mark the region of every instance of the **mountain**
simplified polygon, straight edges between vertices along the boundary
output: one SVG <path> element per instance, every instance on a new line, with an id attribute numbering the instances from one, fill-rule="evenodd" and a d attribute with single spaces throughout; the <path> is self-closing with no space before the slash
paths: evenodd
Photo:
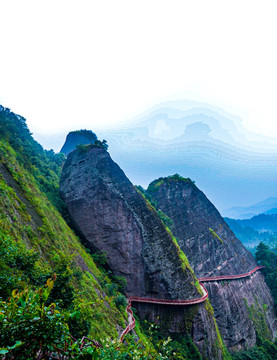
<path id="1" fill-rule="evenodd" d="M 127 323 L 126 300 L 122 292 L 124 285 L 123 279 L 113 277 L 106 263 L 105 255 L 91 251 L 82 244 L 80 232 L 77 236 L 69 225 L 69 215 L 59 193 L 59 182 L 65 156 L 50 151 L 46 151 L 33 139 L 24 118 L 3 107 L 0 107 L 0 329 L 1 359 L 37 359 L 38 353 L 46 359 L 59 351 L 75 359 L 91 358 L 92 354 L 95 359 L 130 359 L 131 353 L 140 358 L 146 358 L 150 356 L 155 360 L 185 358 L 192 356 L 196 359 L 201 359 L 200 354 L 189 336 L 174 340 L 151 341 L 151 336 L 162 336 L 152 327 L 148 333 L 149 324 L 145 325 L 137 319 L 133 333 L 128 335 L 122 344 L 118 339 Z M 87 336 L 94 341 L 86 340 L 85 347 L 81 339 Z M 216 341 L 220 339 L 214 330 L 213 335 Z M 210 320 L 214 326 L 214 319 L 207 315 Z M 215 352 L 220 356 L 220 350 Z"/>
<path id="2" fill-rule="evenodd" d="M 179 245 L 186 255 L 197 277 L 209 277 L 242 274 L 247 273 L 257 266 L 253 257 L 243 246 L 230 229 L 215 207 L 190 179 L 176 175 L 165 178 L 160 178 L 151 183 L 145 193 L 148 198 L 172 221 L 172 233 L 178 240 Z M 250 277 L 230 282 L 220 281 L 207 282 L 206 286 L 214 309 L 219 329 L 228 348 L 233 350 L 253 346 L 257 341 L 257 334 L 263 336 L 274 337 L 277 332 L 277 320 L 274 308 L 274 303 L 269 289 L 265 283 L 262 273 L 256 272 Z M 253 311 L 254 317 L 249 316 L 249 309 Z M 264 311 L 264 304 L 267 304 L 267 312 Z M 255 320 L 258 315 L 261 322 Z"/>
<path id="3" fill-rule="evenodd" d="M 66 156 L 71 152 L 75 150 L 78 145 L 83 144 L 83 145 L 92 144 L 97 140 L 97 137 L 92 131 L 88 130 L 80 130 L 76 131 L 73 131 L 68 134 L 66 138 L 66 140 L 60 152 L 66 155 Z"/>
<path id="4" fill-rule="evenodd" d="M 265 231 L 266 232 L 260 232 L 253 229 L 252 227 L 239 223 L 239 220 L 232 219 L 228 218 L 224 218 L 224 219 L 236 236 L 236 237 L 240 239 L 244 246 L 248 248 L 252 251 L 254 251 L 257 245 L 261 242 L 271 246 L 271 247 L 275 247 L 276 246 L 276 242 L 277 234 Z"/>
<path id="5" fill-rule="evenodd" d="M 227 218 L 225 220 L 236 235 L 236 236 L 240 238 L 244 245 L 250 248 L 255 248 L 261 241 L 272 248 L 276 248 L 277 240 L 277 215 L 275 214 L 270 215 L 266 214 L 261 214 L 248 219 L 238 220 Z"/>
<path id="6" fill-rule="evenodd" d="M 262 232 L 276 233 L 277 231 L 277 214 L 267 215 L 269 214 L 262 214 L 252 217 L 251 219 L 237 220 L 238 224 L 244 227 L 248 226 L 255 230 L 255 231 Z"/>
<path id="7" fill-rule="evenodd" d="M 246 207 L 233 207 L 228 209 L 223 212 L 225 216 L 230 218 L 243 220 L 244 219 L 249 219 L 255 216 L 256 215 L 263 214 L 263 213 L 271 215 L 272 214 L 276 214 L 277 212 L 277 198 L 275 197 L 271 197 L 264 200 L 262 201 Z"/>
<path id="8" fill-rule="evenodd" d="M 88 247 L 107 254 L 107 262 L 110 268 L 117 277 L 124 277 L 127 282 L 125 290 L 126 296 L 135 296 L 158 299 L 193 299 L 198 297 L 201 291 L 197 285 L 197 280 L 180 248 L 168 230 L 164 227 L 155 210 L 143 196 L 132 184 L 121 169 L 111 158 L 107 151 L 99 145 L 88 145 L 69 154 L 62 171 L 60 186 L 61 193 L 74 223 L 86 240 Z M 202 303 L 195 307 L 180 307 L 136 302 L 134 305 L 140 318 L 146 318 L 159 324 L 163 333 L 173 336 L 191 336 L 204 358 L 213 359 L 225 357 L 225 350 L 216 327 L 215 320 L 207 304 Z"/>
<path id="9" fill-rule="evenodd" d="M 269 295 L 260 272 L 255 272 L 251 277 L 234 281 L 206 282 L 209 292 L 200 284 L 188 260 L 168 226 L 174 230 L 174 222 L 159 209 L 153 198 L 156 188 L 163 188 L 166 180 L 159 179 L 147 192 L 134 186 L 107 152 L 107 142 L 96 140 L 88 145 L 80 145 L 69 153 L 66 161 L 64 155 L 45 150 L 33 139 L 24 118 L 0 106 L 0 350 L 3 360 L 55 357 L 57 352 L 78 360 L 83 358 L 130 360 L 135 358 L 159 360 L 204 359 L 240 360 L 259 355 L 258 359 L 274 360 L 277 349 L 271 338 L 275 328 L 275 317 Z M 188 218 L 187 226 L 192 225 L 188 244 L 194 244 L 202 267 L 197 265 L 197 256 L 193 256 L 192 266 L 209 274 L 225 274 L 234 267 L 236 273 L 248 270 L 253 264 L 253 258 L 241 248 L 239 243 L 222 223 L 218 213 L 191 180 L 176 175 L 170 178 L 169 182 L 186 184 L 182 191 L 189 201 L 183 205 L 179 194 L 170 207 L 179 209 L 180 225 Z M 270 262 L 272 254 L 264 245 L 259 248 L 259 259 L 273 267 L 265 272 L 276 299 L 276 259 Z M 130 299 L 135 316 L 135 323 L 124 295 L 128 296 L 137 294 L 144 297 Z M 249 346 L 248 350 L 230 355 L 225 344 L 232 350 Z M 123 331 L 135 327 L 120 343 L 119 338 Z M 240 264 L 235 264 L 234 259 L 240 259 Z M 244 306 L 240 303 L 244 295 Z M 213 301 L 213 308 L 208 297 Z"/>

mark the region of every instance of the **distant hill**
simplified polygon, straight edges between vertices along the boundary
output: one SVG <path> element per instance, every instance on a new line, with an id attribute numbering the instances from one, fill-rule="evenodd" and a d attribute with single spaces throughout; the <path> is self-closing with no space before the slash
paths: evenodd
<path id="1" fill-rule="evenodd" d="M 267 214 L 271 215 L 273 214 L 277 214 L 277 198 L 275 197 L 270 197 L 270 198 L 247 207 L 233 207 L 224 211 L 224 215 L 231 218 L 238 219 L 249 219 L 259 214 Z"/>
<path id="2" fill-rule="evenodd" d="M 265 214 L 261 214 L 253 217 L 251 219 L 237 220 L 237 223 L 245 227 L 250 227 L 256 231 L 272 233 L 277 232 L 277 214 L 271 214 L 273 215 Z"/>
<path id="3" fill-rule="evenodd" d="M 242 223 L 238 220 L 228 218 L 224 218 L 224 219 L 231 229 L 235 234 L 242 242 L 244 246 L 250 249 L 254 249 L 261 241 L 266 244 L 271 246 L 272 247 L 276 247 L 277 241 L 277 233 L 267 232 L 269 231 L 261 232 L 257 231 L 252 228 L 252 227 Z"/>

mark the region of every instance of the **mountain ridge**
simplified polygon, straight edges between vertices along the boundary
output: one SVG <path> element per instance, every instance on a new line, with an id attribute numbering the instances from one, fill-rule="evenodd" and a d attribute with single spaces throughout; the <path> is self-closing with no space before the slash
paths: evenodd
<path id="1" fill-rule="evenodd" d="M 249 219 L 252 217 L 265 213 L 265 214 L 269 213 L 269 215 L 272 214 L 276 214 L 277 212 L 277 198 L 275 197 L 271 197 L 264 200 L 249 206 L 241 207 L 233 207 L 225 210 L 224 212 L 224 216 L 231 218 L 240 220 Z M 276 209 L 276 212 L 273 210 Z"/>

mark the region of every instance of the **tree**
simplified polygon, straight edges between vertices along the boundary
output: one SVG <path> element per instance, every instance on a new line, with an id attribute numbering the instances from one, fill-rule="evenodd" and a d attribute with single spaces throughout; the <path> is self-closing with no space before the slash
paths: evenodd
<path id="1" fill-rule="evenodd" d="M 269 246 L 264 244 L 263 242 L 260 242 L 258 246 L 257 247 L 255 255 L 257 261 L 263 263 L 264 266 L 266 261 L 267 264 L 268 262 L 268 258 L 270 255 Z"/>

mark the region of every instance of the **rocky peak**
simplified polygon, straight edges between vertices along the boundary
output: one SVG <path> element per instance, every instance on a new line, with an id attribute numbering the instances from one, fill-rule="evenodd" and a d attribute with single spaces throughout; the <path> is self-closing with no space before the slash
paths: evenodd
<path id="1" fill-rule="evenodd" d="M 97 139 L 97 136 L 90 130 L 76 130 L 78 131 L 73 131 L 68 134 L 66 138 L 66 140 L 60 152 L 65 154 L 67 157 L 70 152 L 71 152 L 75 150 L 78 145 L 83 145 L 94 144 Z"/>
<path id="2" fill-rule="evenodd" d="M 177 174 L 166 178 L 161 178 L 151 183 L 146 191 L 157 205 L 173 222 L 172 231 L 177 238 L 180 246 L 188 257 L 197 277 L 245 273 L 257 266 L 253 256 L 245 249 L 241 243 L 235 236 L 218 211 L 215 207 L 190 179 L 183 178 Z"/>
<path id="3" fill-rule="evenodd" d="M 193 299 L 199 297 L 199 288 L 197 288 L 196 279 L 184 255 L 170 233 L 166 229 L 151 204 L 139 193 L 105 149 L 91 145 L 86 147 L 79 148 L 69 154 L 63 169 L 60 186 L 60 190 L 73 220 L 86 239 L 88 246 L 92 249 L 106 253 L 108 264 L 115 275 L 125 277 L 127 281 L 126 296 L 143 296 L 161 299 Z M 167 332 L 190 335 L 206 359 L 222 358 L 223 348 L 215 344 L 220 343 L 213 315 L 205 303 L 192 307 L 149 304 L 143 304 L 135 303 L 139 316 L 146 317 L 150 320 L 160 322 Z"/>
<path id="4" fill-rule="evenodd" d="M 257 266 L 253 256 L 244 247 L 241 242 L 237 239 L 215 207 L 190 179 L 183 178 L 178 175 L 157 179 L 149 185 L 146 193 L 156 207 L 166 214 L 172 221 L 172 231 L 178 240 L 180 247 L 186 254 L 191 265 L 195 272 L 197 277 L 209 276 L 245 274 Z M 261 272 L 257 272 L 250 277 L 232 281 L 222 281 L 205 283 L 214 309 L 218 325 L 226 344 L 229 349 L 237 349 L 252 346 L 256 343 L 256 334 L 269 339 L 275 335 L 277 330 L 276 316 L 271 295 Z M 260 322 L 255 319 L 260 317 Z M 266 304 L 267 310 L 263 310 Z"/>
<path id="5" fill-rule="evenodd" d="M 108 152 L 101 148 L 92 147 L 86 152 L 79 149 L 69 155 L 63 170 L 60 189 L 74 220 L 92 247 L 107 254 L 108 264 L 116 275 L 125 277 L 127 281 L 126 295 L 147 296 L 159 296 L 163 298 L 183 298 L 189 296 L 193 297 L 197 295 L 197 290 L 190 282 L 195 282 L 195 278 L 188 268 L 184 270 L 178 253 L 178 249 L 172 240 L 170 235 L 165 229 L 151 206 L 135 188 L 128 179 L 118 165 L 113 162 Z M 166 270 L 171 267 L 171 271 Z"/>

